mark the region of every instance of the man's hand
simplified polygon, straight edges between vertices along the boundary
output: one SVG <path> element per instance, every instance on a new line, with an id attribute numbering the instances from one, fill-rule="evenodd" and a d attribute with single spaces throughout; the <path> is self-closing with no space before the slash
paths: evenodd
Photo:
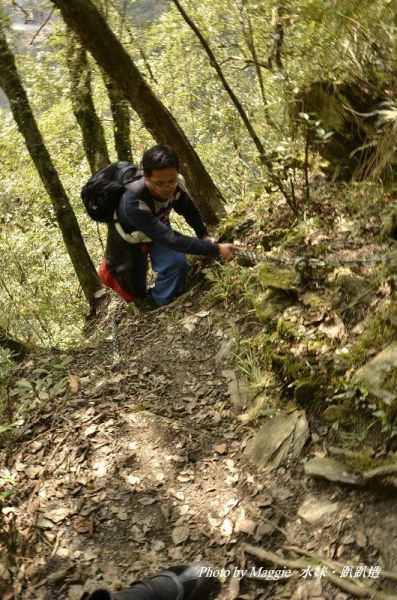
<path id="1" fill-rule="evenodd" d="M 205 235 L 200 239 L 204 240 L 209 241 L 212 243 L 217 243 L 217 239 L 213 237 L 206 235 Z"/>
<path id="2" fill-rule="evenodd" d="M 228 262 L 232 260 L 235 256 L 238 246 L 235 245 L 231 243 L 222 243 L 224 244 L 219 244 L 220 255 Z"/>

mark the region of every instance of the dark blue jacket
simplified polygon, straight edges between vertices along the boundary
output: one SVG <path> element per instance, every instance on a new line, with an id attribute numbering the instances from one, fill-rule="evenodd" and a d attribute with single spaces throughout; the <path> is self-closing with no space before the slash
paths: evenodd
<path id="1" fill-rule="evenodd" d="M 209 234 L 198 208 L 184 187 L 183 179 L 179 175 L 180 181 L 173 196 L 168 200 L 162 200 L 152 195 L 146 187 L 144 177 L 127 185 L 127 190 L 122 197 L 118 207 L 118 218 L 121 226 L 126 233 L 142 232 L 145 237 L 166 247 L 184 253 L 190 254 L 215 256 L 219 255 L 219 246 L 207 240 L 198 239 Z M 186 221 L 196 233 L 197 237 L 187 236 L 171 229 L 169 221 L 169 215 L 172 209 L 184 217 Z"/>
<path id="2" fill-rule="evenodd" d="M 133 296 L 144 296 L 146 292 L 146 282 L 142 280 L 141 269 L 142 262 L 140 258 L 144 243 L 156 242 L 182 253 L 210 256 L 219 256 L 219 245 L 199 238 L 207 234 L 207 230 L 198 208 L 184 187 L 183 179 L 170 200 L 163 201 L 151 195 L 142 177 L 126 186 L 127 190 L 122 196 L 115 214 L 115 221 L 109 224 L 105 256 L 106 260 L 106 266 L 111 275 L 116 278 L 124 291 Z M 187 236 L 171 229 L 169 221 L 169 214 L 172 209 L 182 215 L 195 232 L 198 237 Z"/>

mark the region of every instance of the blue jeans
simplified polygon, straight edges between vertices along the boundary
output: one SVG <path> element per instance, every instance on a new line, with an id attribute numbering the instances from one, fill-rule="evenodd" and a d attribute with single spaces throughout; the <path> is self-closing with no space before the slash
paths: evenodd
<path id="1" fill-rule="evenodd" d="M 188 272 L 191 267 L 187 261 L 184 254 L 168 248 L 157 243 L 152 243 L 149 252 L 153 271 L 157 273 L 155 285 L 151 291 L 151 295 L 154 300 L 160 307 L 171 303 L 182 289 Z M 147 263 L 147 254 L 142 254 L 139 258 L 139 263 L 136 268 L 135 275 L 140 280 L 139 287 L 144 288 L 146 283 Z"/>

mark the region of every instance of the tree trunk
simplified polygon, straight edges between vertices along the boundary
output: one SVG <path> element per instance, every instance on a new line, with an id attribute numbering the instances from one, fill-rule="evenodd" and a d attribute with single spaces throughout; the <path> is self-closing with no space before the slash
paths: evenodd
<path id="1" fill-rule="evenodd" d="M 8 45 L 3 31 L 0 27 L 0 84 L 8 98 L 13 115 L 19 129 L 25 140 L 30 155 L 38 171 L 44 186 L 49 196 L 67 249 L 84 294 L 91 307 L 95 305 L 95 292 L 102 288 L 100 282 L 83 240 L 78 223 L 66 193 L 59 178 L 48 151 L 44 143 L 29 104 L 28 98 L 19 76 L 13 55 Z"/>
<path id="2" fill-rule="evenodd" d="M 9 349 L 16 355 L 19 357 L 22 357 L 28 353 L 30 349 L 27 345 L 20 341 L 14 339 L 10 337 L 4 329 L 0 326 L 0 347 Z"/>
<path id="3" fill-rule="evenodd" d="M 103 128 L 101 123 L 96 113 L 91 90 L 91 75 L 86 50 L 82 48 L 75 34 L 69 30 L 68 33 L 68 66 L 70 74 L 71 84 L 71 97 L 73 110 L 81 130 L 84 150 L 92 173 L 95 172 L 111 162 L 109 156 Z"/>
<path id="4" fill-rule="evenodd" d="M 119 160 L 133 162 L 133 158 L 130 141 L 130 110 L 129 103 L 119 89 L 117 84 L 105 73 L 103 73 L 103 78 L 107 89 L 113 120 L 115 147 L 118 159 Z"/>
<path id="5" fill-rule="evenodd" d="M 105 72 L 112 78 L 143 122 L 145 127 L 159 143 L 164 143 L 173 147 L 179 155 L 188 186 L 199 206 L 207 223 L 216 225 L 219 216 L 225 213 L 221 195 L 189 141 L 170 112 L 156 96 L 144 79 L 128 54 L 111 30 L 91 0 L 51 0 L 61 11 L 65 21 L 79 36 L 84 45 L 88 49 Z"/>

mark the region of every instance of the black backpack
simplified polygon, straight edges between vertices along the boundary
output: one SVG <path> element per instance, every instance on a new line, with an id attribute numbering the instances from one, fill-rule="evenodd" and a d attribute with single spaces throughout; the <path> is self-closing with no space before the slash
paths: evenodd
<path id="1" fill-rule="evenodd" d="M 109 223 L 114 220 L 113 215 L 121 197 L 125 190 L 125 185 L 142 176 L 142 172 L 138 171 L 137 167 L 130 163 L 125 161 L 121 161 L 111 164 L 101 169 L 91 176 L 82 189 L 81 196 L 88 215 L 95 221 L 105 223 Z"/>

